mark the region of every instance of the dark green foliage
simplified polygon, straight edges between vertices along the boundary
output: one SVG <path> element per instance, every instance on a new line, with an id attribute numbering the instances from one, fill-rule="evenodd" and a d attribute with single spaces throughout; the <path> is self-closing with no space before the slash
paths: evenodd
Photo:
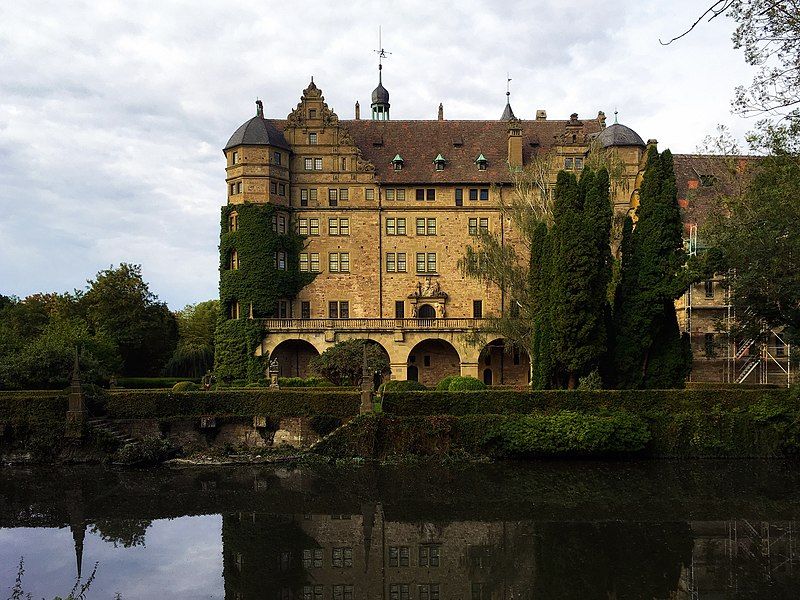
<path id="1" fill-rule="evenodd" d="M 659 155 L 655 147 L 648 149 L 647 164 L 640 191 L 640 204 L 637 210 L 637 221 L 633 229 L 626 221 L 622 245 L 623 256 L 620 282 L 616 291 L 614 314 L 615 333 L 614 366 L 618 386 L 624 388 L 659 387 L 681 388 L 691 367 L 691 357 L 687 343 L 681 341 L 673 302 L 684 291 L 686 283 L 683 271 L 685 260 L 682 237 L 682 226 L 678 204 L 672 156 L 668 149 Z"/>
<path id="2" fill-rule="evenodd" d="M 106 405 L 107 414 L 111 418 L 129 419 L 142 418 L 169 419 L 190 416 L 210 415 L 227 416 L 271 416 L 280 417 L 309 416 L 317 414 L 328 414 L 341 418 L 349 417 L 359 413 L 360 396 L 358 391 L 239 389 L 174 393 L 164 390 L 140 391 L 114 391 L 109 393 Z"/>
<path id="3" fill-rule="evenodd" d="M 484 390 L 487 386 L 481 381 L 476 378 L 467 376 L 455 376 L 450 380 L 447 390 L 452 391 Z"/>
<path id="4" fill-rule="evenodd" d="M 150 291 L 147 283 L 142 278 L 140 265 L 122 263 L 116 268 L 110 268 L 99 272 L 94 280 L 88 280 L 88 290 L 81 295 L 78 301 L 79 307 L 92 331 L 100 333 L 116 344 L 122 360 L 122 375 L 158 375 L 177 345 L 178 332 L 176 319 L 165 304 L 158 301 L 157 296 Z"/>
<path id="5" fill-rule="evenodd" d="M 200 389 L 199 385 L 193 382 L 187 381 L 182 381 L 177 383 L 173 386 L 171 391 L 177 393 L 181 392 L 196 391 Z"/>
<path id="6" fill-rule="evenodd" d="M 142 466 L 158 464 L 173 457 L 177 451 L 169 439 L 151 436 L 123 446 L 114 454 L 113 462 L 131 466 Z"/>
<path id="7" fill-rule="evenodd" d="M 177 383 L 186 379 L 171 377 L 143 378 L 128 377 L 116 378 L 116 384 L 119 388 L 126 389 L 147 389 L 160 388 L 167 389 L 171 388 Z M 199 377 L 192 380 L 195 384 L 200 382 Z"/>
<path id="8" fill-rule="evenodd" d="M 281 388 L 305 388 L 328 387 L 333 387 L 333 384 L 328 380 L 318 377 L 309 377 L 305 378 L 297 377 L 282 377 L 278 379 L 278 383 Z"/>
<path id="9" fill-rule="evenodd" d="M 222 316 L 218 323 L 215 334 L 215 374 L 218 381 L 229 384 L 235 380 L 243 380 L 247 382 L 255 382 L 265 377 L 268 364 L 267 357 L 254 356 L 256 349 L 263 339 L 264 332 L 263 327 L 259 321 L 248 319 L 226 319 Z"/>
<path id="10" fill-rule="evenodd" d="M 451 375 L 452 376 L 447 376 L 442 379 L 434 388 L 438 391 L 448 391 L 450 384 L 457 376 Z"/>
<path id="11" fill-rule="evenodd" d="M 313 431 L 323 437 L 341 426 L 342 422 L 342 419 L 336 416 L 328 414 L 319 414 L 317 415 L 313 415 L 309 420 L 309 424 Z"/>
<path id="12" fill-rule="evenodd" d="M 252 316 L 256 318 L 274 317 L 278 299 L 292 299 L 303 286 L 310 282 L 313 276 L 299 271 L 299 253 L 303 246 L 303 238 L 297 235 L 289 223 L 285 234 L 279 234 L 273 226 L 273 218 L 276 214 L 275 206 L 268 204 L 241 204 L 223 206 L 221 217 L 220 258 L 220 311 L 228 316 L 231 303 L 239 302 L 242 316 L 248 316 L 252 304 Z M 238 216 L 238 231 L 229 231 L 229 215 L 235 211 Z M 276 256 L 278 252 L 286 252 L 286 269 L 277 269 Z M 238 252 L 239 268 L 234 270 L 230 268 L 231 255 L 234 250 Z"/>
<path id="13" fill-rule="evenodd" d="M 382 394 L 389 392 L 423 391 L 427 389 L 425 385 L 417 381 L 407 380 L 390 380 L 381 385 L 378 391 Z"/>
<path id="14" fill-rule="evenodd" d="M 68 407 L 67 393 L 63 392 L 49 391 L 21 391 L 17 392 L 0 392 L 0 422 L 15 424 L 25 423 L 58 426 L 63 430 L 65 418 Z"/>
<path id="15" fill-rule="evenodd" d="M 163 370 L 164 374 L 168 375 L 200 378 L 207 372 L 213 369 L 214 361 L 214 346 L 215 330 L 219 315 L 219 300 L 209 301 L 187 306 L 176 314 L 178 322 L 179 336 L 178 345 Z"/>
<path id="16" fill-rule="evenodd" d="M 380 345 L 364 340 L 346 340 L 338 343 L 324 351 L 321 355 L 312 358 L 309 364 L 310 370 L 337 386 L 361 385 L 363 374 L 364 352 L 366 346 L 366 360 L 369 373 L 379 372 L 383 375 L 390 373 L 389 358 L 385 351 Z"/>

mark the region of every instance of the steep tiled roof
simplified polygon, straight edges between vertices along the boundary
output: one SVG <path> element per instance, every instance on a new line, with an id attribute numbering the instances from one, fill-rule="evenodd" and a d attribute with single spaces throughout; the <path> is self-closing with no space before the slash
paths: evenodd
<path id="1" fill-rule="evenodd" d="M 383 121 L 361 120 L 338 121 L 346 129 L 362 152 L 363 157 L 374 165 L 378 180 L 385 184 L 447 183 L 512 183 L 508 166 L 508 123 L 503 121 L 457 120 L 405 120 Z M 583 136 L 590 136 L 602 130 L 596 119 L 579 122 L 548 120 L 520 121 L 523 145 L 523 159 L 526 163 L 532 155 L 545 151 L 557 143 L 572 143 L 572 134 L 578 132 L 577 123 L 582 123 L 582 134 L 578 133 L 577 143 L 587 143 Z M 440 152 L 446 160 L 446 167 L 439 172 L 432 161 Z M 480 171 L 474 160 L 482 153 L 487 161 L 487 170 Z M 394 171 L 392 160 L 399 153 L 403 159 L 403 170 Z M 287 122 L 275 120 L 273 124 L 281 131 Z"/>
<path id="2" fill-rule="evenodd" d="M 645 147 L 646 145 L 642 139 L 635 131 L 628 127 L 618 123 L 609 126 L 605 129 L 597 136 L 597 140 L 601 143 L 603 147 L 626 146 L 636 146 Z"/>

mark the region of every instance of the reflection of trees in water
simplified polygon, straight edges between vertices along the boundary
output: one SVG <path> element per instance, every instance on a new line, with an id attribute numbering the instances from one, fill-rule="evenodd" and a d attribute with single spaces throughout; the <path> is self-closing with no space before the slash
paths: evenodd
<path id="1" fill-rule="evenodd" d="M 103 541 L 111 543 L 116 547 L 120 547 L 129 548 L 137 546 L 145 546 L 145 538 L 146 532 L 152 522 L 151 520 L 137 519 L 111 519 L 107 518 L 93 521 L 91 528 L 91 533 L 98 535 Z"/>

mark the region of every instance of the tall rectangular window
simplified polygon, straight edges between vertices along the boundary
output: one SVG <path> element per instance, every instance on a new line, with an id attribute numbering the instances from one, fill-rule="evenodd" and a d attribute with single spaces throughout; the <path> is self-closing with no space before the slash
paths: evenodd
<path id="1" fill-rule="evenodd" d="M 309 200 L 312 202 L 316 202 L 318 197 L 317 189 L 316 188 L 313 188 L 309 189 Z"/>
<path id="2" fill-rule="evenodd" d="M 340 263 L 339 267 L 341 272 L 345 272 L 346 273 L 350 271 L 349 253 L 344 253 L 340 253 Z"/>
<path id="3" fill-rule="evenodd" d="M 309 232 L 308 227 L 308 219 L 300 218 L 298 221 L 298 234 L 303 236 L 307 236 Z"/>
<path id="4" fill-rule="evenodd" d="M 331 319 L 338 319 L 338 301 L 329 301 L 329 312 L 328 317 Z"/>
<path id="5" fill-rule="evenodd" d="M 322 164 L 322 158 L 315 158 L 314 161 L 314 170 L 318 170 L 321 171 L 323 167 Z"/>
<path id="6" fill-rule="evenodd" d="M 271 183 L 270 181 L 270 193 L 273 194 L 277 194 L 277 182 L 272 181 Z"/>
<path id="7" fill-rule="evenodd" d="M 397 255 L 397 272 L 406 272 L 407 268 L 406 264 L 406 255 L 403 251 L 402 253 L 398 252 Z"/>
<path id="8" fill-rule="evenodd" d="M 705 297 L 710 299 L 714 297 L 714 283 L 712 279 L 708 279 L 710 280 L 706 280 L 704 285 L 705 289 Z"/>
<path id="9" fill-rule="evenodd" d="M 574 161 L 572 157 L 565 157 L 564 162 L 564 169 L 567 170 L 573 170 L 574 168 Z"/>
<path id="10" fill-rule="evenodd" d="M 310 272 L 316 272 L 314 273 L 320 272 L 320 262 L 319 253 L 310 253 Z"/>
<path id="11" fill-rule="evenodd" d="M 395 301 L 395 319 L 404 319 L 404 309 L 405 303 L 403 300 Z"/>
<path id="12" fill-rule="evenodd" d="M 396 218 L 386 218 L 386 235 L 396 235 Z"/>
<path id="13" fill-rule="evenodd" d="M 310 301 L 301 301 L 301 319 L 310 319 Z M 321 551 L 320 549 L 320 567 L 321 565 Z"/>
<path id="14" fill-rule="evenodd" d="M 432 584 L 421 584 L 418 586 L 419 594 L 419 600 L 440 600 L 440 595 L 439 584 Z"/>
<path id="15" fill-rule="evenodd" d="M 395 190 L 390 188 L 385 190 L 385 195 L 386 199 L 391 201 L 395 199 Z"/>
<path id="16" fill-rule="evenodd" d="M 426 234 L 425 219 L 423 218 L 417 218 L 416 221 L 416 235 L 424 236 Z"/>
<path id="17" fill-rule="evenodd" d="M 416 253 L 416 273 L 424 273 L 426 270 L 426 253 Z"/>
<path id="18" fill-rule="evenodd" d="M 277 270 L 286 270 L 287 267 L 286 262 L 286 253 L 280 250 L 277 254 Z"/>
<path id="19" fill-rule="evenodd" d="M 334 207 L 338 205 L 338 190 L 336 189 L 330 189 L 328 190 L 329 202 L 329 206 Z"/>
<path id="20" fill-rule="evenodd" d="M 349 319 L 349 301 L 339 301 L 339 318 L 344 319 Z"/>
<path id="21" fill-rule="evenodd" d="M 437 260 L 436 253 L 427 253 L 427 273 L 433 273 L 437 272 Z"/>
<path id="22" fill-rule="evenodd" d="M 339 190 L 339 199 L 342 201 L 348 201 L 349 199 L 349 188 L 343 188 Z"/>
<path id="23" fill-rule="evenodd" d="M 583 168 L 583 158 L 580 158 L 576 157 L 574 162 L 575 170 L 582 170 Z"/>
<path id="24" fill-rule="evenodd" d="M 480 218 L 479 221 L 479 227 L 481 232 L 483 233 L 487 233 L 489 229 L 489 227 L 488 222 L 489 222 L 488 218 Z"/>
<path id="25" fill-rule="evenodd" d="M 281 165 L 282 163 L 282 155 L 279 151 L 275 151 L 273 154 L 273 162 L 277 165 Z"/>
<path id="26" fill-rule="evenodd" d="M 340 218 L 339 225 L 340 235 L 345 236 L 350 235 L 349 226 L 349 218 Z"/>
<path id="27" fill-rule="evenodd" d="M 462 188 L 458 188 L 456 189 L 455 190 L 455 205 L 458 206 L 463 206 L 463 190 Z"/>
<path id="28" fill-rule="evenodd" d="M 281 196 L 285 196 L 286 194 L 286 187 L 284 183 L 279 183 L 278 186 L 278 195 Z"/>
<path id="29" fill-rule="evenodd" d="M 304 207 L 308 206 L 308 189 L 301 189 L 300 192 L 300 206 Z"/>
<path id="30" fill-rule="evenodd" d="M 478 219 L 476 218 L 469 218 L 468 221 L 468 231 L 469 235 L 477 235 L 478 227 Z"/>
<path id="31" fill-rule="evenodd" d="M 239 162 L 238 157 L 238 153 L 237 151 L 233 151 L 231 154 L 231 164 L 236 164 Z"/>
<path id="32" fill-rule="evenodd" d="M 396 222 L 396 234 L 399 235 L 406 235 L 406 219 L 404 218 L 398 218 Z"/>
<path id="33" fill-rule="evenodd" d="M 334 273 L 339 272 L 339 253 L 331 252 L 329 255 L 329 272 Z"/>
<path id="34" fill-rule="evenodd" d="M 472 201 L 477 201 L 478 199 L 478 189 L 476 188 L 470 188 L 469 191 L 469 200 Z"/>
<path id="35" fill-rule="evenodd" d="M 285 234 L 286 232 L 286 218 L 284 215 L 280 215 L 278 219 L 278 233 Z"/>
<path id="36" fill-rule="evenodd" d="M 389 589 L 389 600 L 410 600 L 409 584 L 401 584 L 390 584 Z"/>
<path id="37" fill-rule="evenodd" d="M 374 194 L 375 190 L 372 188 L 369 188 L 365 189 L 365 200 L 370 201 L 374 200 Z"/>
<path id="38" fill-rule="evenodd" d="M 428 218 L 427 221 L 427 235 L 436 235 L 436 218 Z"/>
<path id="39" fill-rule="evenodd" d="M 424 201 L 425 199 L 425 190 L 420 188 L 416 190 L 416 200 L 419 201 Z"/>
<path id="40" fill-rule="evenodd" d="M 315 161 L 311 158 L 305 158 L 304 161 L 304 169 L 307 170 L 313 170 L 314 162 Z"/>
<path id="41" fill-rule="evenodd" d="M 309 218 L 309 235 L 314 236 L 319 236 L 319 218 Z"/>
<path id="42" fill-rule="evenodd" d="M 277 312 L 279 317 L 277 318 L 286 319 L 290 317 L 289 312 L 289 305 L 288 301 L 284 300 L 278 300 L 278 308 Z"/>
<path id="43" fill-rule="evenodd" d="M 482 300 L 473 300 L 473 318 L 479 319 L 482 318 Z"/>
<path id="44" fill-rule="evenodd" d="M 396 272 L 396 253 L 392 252 L 386 252 L 386 272 Z"/>
<path id="45" fill-rule="evenodd" d="M 339 218 L 329 218 L 329 228 L 328 233 L 332 236 L 339 236 Z"/>
<path id="46" fill-rule="evenodd" d="M 430 201 L 434 201 L 435 199 L 435 194 L 436 190 L 432 188 L 430 188 L 426 190 L 426 200 Z"/>
<path id="47" fill-rule="evenodd" d="M 308 140 L 310 145 L 316 145 L 317 143 L 317 133 L 315 132 L 310 132 L 308 135 Z"/>
<path id="48" fill-rule="evenodd" d="M 308 272 L 310 267 L 309 266 L 309 253 L 299 253 L 299 270 L 302 272 Z"/>
<path id="49" fill-rule="evenodd" d="M 396 189 L 396 200 L 399 201 L 404 201 L 405 199 L 405 189 Z"/>
<path id="50" fill-rule="evenodd" d="M 485 201 L 489 199 L 489 189 L 487 188 L 481 188 L 480 190 L 480 194 L 479 198 L 481 201 Z"/>

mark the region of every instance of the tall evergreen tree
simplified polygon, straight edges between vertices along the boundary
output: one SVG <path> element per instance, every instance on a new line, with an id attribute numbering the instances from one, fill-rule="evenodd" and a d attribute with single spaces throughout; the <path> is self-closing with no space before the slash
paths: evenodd
<path id="1" fill-rule="evenodd" d="M 657 387 L 683 387 L 691 362 L 688 340 L 681 340 L 673 301 L 683 292 L 684 282 L 682 271 L 686 259 L 682 238 L 682 226 L 678 204 L 672 155 L 667 149 L 661 154 L 652 146 L 648 151 L 646 167 L 640 191 L 640 203 L 636 213 L 637 219 L 634 228 L 626 221 L 622 247 L 623 255 L 621 278 L 616 297 L 614 314 L 615 334 L 614 364 L 618 386 L 624 388 Z"/>

